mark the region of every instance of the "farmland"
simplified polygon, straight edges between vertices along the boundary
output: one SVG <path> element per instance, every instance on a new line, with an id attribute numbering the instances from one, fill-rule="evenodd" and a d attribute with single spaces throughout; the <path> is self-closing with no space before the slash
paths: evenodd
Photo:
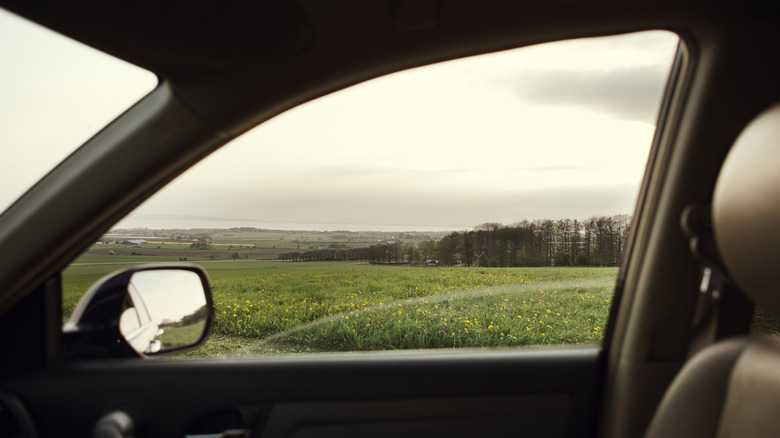
<path id="1" fill-rule="evenodd" d="M 416 244 L 422 241 L 440 238 L 447 233 L 439 232 L 409 232 L 295 231 L 266 230 L 251 228 L 231 229 L 159 230 L 134 229 L 130 230 L 117 230 L 102 237 L 101 241 L 106 243 L 93 245 L 77 258 L 74 263 L 173 261 L 187 260 L 192 261 L 244 259 L 249 260 L 276 259 L 283 253 L 331 248 L 359 248 L 386 241 L 400 239 L 409 244 Z M 117 242 L 140 240 L 148 242 L 141 245 L 124 245 Z"/>
<path id="2" fill-rule="evenodd" d="M 496 347 L 597 343 L 602 339 L 617 268 L 521 268 L 439 267 L 372 265 L 365 262 L 261 262 L 237 259 L 232 261 L 201 263 L 210 275 L 215 303 L 216 321 L 212 340 L 189 356 L 287 354 L 306 352 L 356 351 L 429 348 Z M 124 257 L 115 264 L 73 265 L 64 272 L 63 308 L 68 316 L 85 289 L 102 275 L 123 267 Z M 138 261 L 147 257 L 128 256 Z"/>
<path id="3" fill-rule="evenodd" d="M 140 263 L 188 261 L 205 267 L 212 283 L 216 319 L 213 333 L 207 344 L 186 356 L 260 355 L 431 348 L 504 347 L 597 343 L 602 340 L 618 268 L 610 267 L 510 267 L 462 266 L 463 264 L 490 265 L 491 257 L 461 258 L 461 266 L 433 266 L 420 261 L 419 252 L 440 253 L 442 241 L 456 234 L 416 233 L 279 231 L 250 229 L 149 232 L 115 235 L 88 249 L 63 274 L 63 314 L 67 318 L 86 289 L 104 274 Z M 279 261 L 281 254 L 298 251 L 327 256 L 330 247 L 339 250 L 387 246 L 386 262 L 374 265 L 365 260 L 319 261 Z M 753 332 L 778 334 L 779 322 L 758 310 Z M 133 237 L 147 241 L 140 245 L 124 245 L 116 242 Z M 389 257 L 390 249 L 398 249 L 397 256 Z M 438 238 L 432 250 L 425 248 Z"/>

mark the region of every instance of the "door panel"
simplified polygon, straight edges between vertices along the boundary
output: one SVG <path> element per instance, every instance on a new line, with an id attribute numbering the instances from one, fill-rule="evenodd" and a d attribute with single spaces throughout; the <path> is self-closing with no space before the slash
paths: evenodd
<path id="1" fill-rule="evenodd" d="M 372 436 L 576 436 L 593 436 L 600 386 L 601 348 L 580 348 L 501 351 L 473 350 L 461 352 L 415 352 L 241 360 L 208 361 L 126 360 L 85 362 L 51 367 L 14 376 L 3 376 L 0 387 L 17 395 L 27 405 L 41 436 L 87 436 L 100 417 L 114 410 L 126 411 L 137 423 L 138 436 L 161 437 L 222 432 L 220 428 L 250 430 L 255 437 Z M 219 424 L 220 412 L 236 412 L 240 419 Z"/>
<path id="2" fill-rule="evenodd" d="M 261 432 L 255 435 L 267 438 L 303 438 L 329 436 L 382 438 L 447 436 L 452 437 L 497 436 L 516 436 L 521 430 L 523 435 L 556 437 L 563 436 L 570 398 L 563 394 L 535 394 L 537 395 L 513 396 L 404 399 L 387 401 L 366 401 L 323 403 L 291 403 L 274 405 L 268 422 Z"/>

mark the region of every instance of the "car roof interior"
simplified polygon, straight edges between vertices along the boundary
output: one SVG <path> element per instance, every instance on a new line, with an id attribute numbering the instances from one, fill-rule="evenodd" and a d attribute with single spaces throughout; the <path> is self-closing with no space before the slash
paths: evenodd
<path id="1" fill-rule="evenodd" d="M 659 118 L 658 133 L 639 198 L 632 238 L 618 284 L 617 317 L 610 323 L 605 381 L 602 432 L 604 436 L 641 436 L 667 387 L 691 353 L 691 322 L 696 309 L 700 263 L 689 249 L 689 239 L 680 226 L 682 212 L 690 205 L 710 205 L 717 177 L 728 151 L 748 122 L 780 99 L 780 16 L 773 2 L 732 0 L 713 2 L 696 0 L 616 1 L 612 0 L 508 1 L 421 0 L 324 2 L 316 0 L 249 2 L 184 1 L 119 3 L 81 0 L 39 2 L 0 0 L 0 6 L 70 37 L 158 74 L 160 86 L 83 146 L 17 202 L 0 219 L 0 255 L 10 248 L 25 248 L 6 261 L 0 276 L 0 306 L 5 312 L 46 279 L 57 273 L 95 238 L 172 179 L 227 142 L 260 123 L 296 105 L 368 79 L 404 69 L 455 58 L 557 40 L 658 29 L 673 31 L 681 37 L 679 54 Z M 104 187 L 90 182 L 110 177 L 116 183 Z M 21 242 L 30 232 L 41 236 L 34 242 Z M 127 168 L 102 166 L 117 161 L 128 163 Z M 46 242 L 61 242 L 55 249 Z M 147 169 L 139 179 L 138 168 Z"/>

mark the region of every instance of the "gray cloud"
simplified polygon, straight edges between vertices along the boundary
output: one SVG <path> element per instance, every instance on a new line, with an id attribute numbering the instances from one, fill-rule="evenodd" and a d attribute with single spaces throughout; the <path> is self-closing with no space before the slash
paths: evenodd
<path id="1" fill-rule="evenodd" d="M 667 69 L 662 66 L 637 65 L 617 69 L 593 70 L 560 70 L 556 69 L 542 70 L 524 74 L 513 79 L 511 84 L 507 83 L 520 98 L 543 106 L 571 106 L 589 109 L 621 119 L 655 124 L 661 96 L 667 77 Z"/>

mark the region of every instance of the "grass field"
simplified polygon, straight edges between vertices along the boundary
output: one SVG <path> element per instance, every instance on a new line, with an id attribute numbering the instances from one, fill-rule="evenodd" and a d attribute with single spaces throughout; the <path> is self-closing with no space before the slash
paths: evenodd
<path id="1" fill-rule="evenodd" d="M 359 264 L 343 262 L 321 263 L 237 262 L 204 263 L 212 283 L 216 317 L 214 334 L 207 345 L 187 355 L 200 356 L 232 354 L 249 355 L 309 352 L 468 347 L 494 347 L 592 343 L 601 341 L 617 272 L 615 268 L 432 268 Z M 63 312 L 68 316 L 88 286 L 101 276 L 124 266 L 120 265 L 84 265 L 69 267 L 64 274 Z"/>

